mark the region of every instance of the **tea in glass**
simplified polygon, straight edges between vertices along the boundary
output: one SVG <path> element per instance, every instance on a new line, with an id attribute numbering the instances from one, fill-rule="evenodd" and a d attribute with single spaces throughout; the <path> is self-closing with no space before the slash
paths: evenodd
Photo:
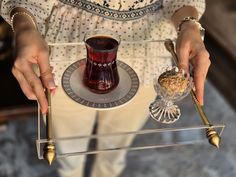
<path id="1" fill-rule="evenodd" d="M 116 62 L 118 46 L 119 46 L 119 39 L 118 35 L 111 34 L 114 32 L 104 30 L 96 30 L 88 32 L 85 36 L 85 40 L 87 55 L 86 65 L 83 78 L 83 82 L 87 88 L 93 92 L 98 93 L 107 93 L 111 91 L 116 88 L 119 82 L 119 78 L 117 66 Z"/>

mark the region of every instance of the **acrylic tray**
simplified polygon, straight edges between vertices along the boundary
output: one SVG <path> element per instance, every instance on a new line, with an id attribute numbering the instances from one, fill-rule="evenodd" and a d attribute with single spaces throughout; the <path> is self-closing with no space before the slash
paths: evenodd
<path id="1" fill-rule="evenodd" d="M 87 154 L 94 154 L 122 150 L 142 150 L 156 148 L 163 148 L 193 144 L 201 144 L 211 146 L 208 142 L 208 138 L 206 136 L 206 132 L 210 129 L 214 129 L 218 134 L 221 137 L 225 127 L 224 123 L 218 122 L 214 122 L 211 113 L 214 109 L 207 112 L 209 120 L 212 124 L 208 125 L 204 125 L 190 95 L 189 95 L 178 103 L 182 113 L 180 120 L 173 124 L 169 125 L 159 123 L 149 117 L 148 117 L 144 126 L 139 131 L 125 131 L 127 132 L 120 131 L 110 134 L 95 134 L 81 135 L 70 137 L 56 137 L 52 135 L 53 138 L 48 139 L 47 130 L 44 119 L 40 113 L 38 115 L 38 136 L 36 142 L 38 158 L 40 159 L 44 159 L 43 154 L 45 150 L 45 145 L 52 142 L 55 146 L 56 159 L 57 158 Z M 157 57 L 164 54 L 162 57 L 169 57 L 165 51 L 164 44 L 164 39 L 159 41 L 143 41 L 135 42 L 135 46 L 146 44 L 151 45 L 156 44 L 163 48 L 163 53 L 154 53 L 152 57 Z M 51 51 L 58 50 L 62 47 L 66 47 L 70 48 L 76 46 L 85 51 L 84 43 L 77 43 L 49 44 Z M 133 143 L 129 146 L 116 146 L 109 141 L 118 139 L 123 137 L 130 138 L 135 136 Z M 64 63 L 64 68 L 59 68 L 62 70 L 56 70 L 61 77 L 66 68 L 75 61 L 67 58 L 60 57 L 56 58 L 58 63 Z M 95 147 L 94 142 L 102 142 L 108 145 L 101 148 Z M 123 45 L 134 45 L 134 42 L 124 42 Z M 52 117 L 51 124 L 57 119 Z M 142 59 L 145 59 L 145 55 L 143 56 L 138 56 Z M 78 58 L 85 57 L 82 53 Z M 56 147 L 63 146 L 63 150 Z M 87 144 L 88 141 L 93 143 Z M 53 105 L 50 106 L 53 110 Z"/>

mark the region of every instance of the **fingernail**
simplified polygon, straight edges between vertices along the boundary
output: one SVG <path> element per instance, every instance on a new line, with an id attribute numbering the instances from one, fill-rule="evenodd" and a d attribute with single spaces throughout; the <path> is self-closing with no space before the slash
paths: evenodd
<path id="1" fill-rule="evenodd" d="M 47 113 L 47 109 L 43 110 L 45 109 L 41 109 L 42 114 L 45 115 Z"/>
<path id="2" fill-rule="evenodd" d="M 203 106 L 203 99 L 198 97 L 197 97 L 197 99 L 200 105 Z"/>
<path id="3" fill-rule="evenodd" d="M 50 90 L 53 97 L 55 95 L 57 87 L 53 88 L 55 89 Z"/>
<path id="4" fill-rule="evenodd" d="M 204 105 L 204 101 L 202 99 L 200 103 L 202 107 Z"/>
<path id="5" fill-rule="evenodd" d="M 28 99 L 31 100 L 37 100 L 37 99 L 36 95 L 33 94 L 29 96 Z"/>
<path id="6" fill-rule="evenodd" d="M 49 89 L 55 89 L 56 87 L 55 82 L 52 80 L 48 82 L 48 85 Z"/>

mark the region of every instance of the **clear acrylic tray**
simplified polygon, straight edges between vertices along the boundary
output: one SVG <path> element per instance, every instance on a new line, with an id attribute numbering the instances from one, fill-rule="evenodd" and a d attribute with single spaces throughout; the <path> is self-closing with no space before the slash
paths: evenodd
<path id="1" fill-rule="evenodd" d="M 169 147 L 203 143 L 209 146 L 208 141 L 206 136 L 206 132 L 209 126 L 197 125 L 193 126 L 166 128 L 147 128 L 134 132 L 119 132 L 112 134 L 91 135 L 74 137 L 60 138 L 52 139 L 53 144 L 54 142 L 55 147 L 60 146 L 64 146 L 65 149 L 68 149 L 68 151 L 61 151 L 56 149 L 56 158 L 81 155 L 93 154 L 109 152 L 120 150 L 141 150 L 157 148 L 165 148 Z M 114 146 L 108 143 L 110 139 L 122 138 L 124 136 L 127 138 L 135 136 L 135 139 L 131 146 Z M 40 159 L 44 159 L 44 148 L 47 143 L 51 142 L 44 138 L 38 136 L 38 140 L 36 141 L 38 157 Z M 88 148 L 84 148 L 76 145 L 80 145 L 88 141 L 101 141 L 106 142 L 108 146 L 105 148 L 96 148 L 96 146 L 89 146 Z M 220 137 L 223 132 L 225 125 L 223 124 L 215 124 L 210 128 L 214 128 L 218 133 Z"/>
<path id="2" fill-rule="evenodd" d="M 168 125 L 159 123 L 150 117 L 148 117 L 144 126 L 139 131 L 117 131 L 111 134 L 86 134 L 68 137 L 57 137 L 52 135 L 53 139 L 48 139 L 47 134 L 47 128 L 45 125 L 45 118 L 39 112 L 38 117 L 38 136 L 36 142 L 38 157 L 40 159 L 44 159 L 44 155 L 45 147 L 48 143 L 53 143 L 55 147 L 56 158 L 89 154 L 103 153 L 120 150 L 142 150 L 156 148 L 163 148 L 193 144 L 197 144 L 201 143 L 210 146 L 206 133 L 208 129 L 214 129 L 218 134 L 221 137 L 225 127 L 224 123 L 214 122 L 211 118 L 211 110 L 207 113 L 211 125 L 204 125 L 190 95 L 189 95 L 179 102 L 177 102 L 181 110 L 182 114 L 180 118 L 176 123 Z M 138 46 L 153 45 L 158 46 L 161 48 L 158 52 L 150 53 L 149 52 L 142 56 L 136 56 L 137 54 L 133 52 L 134 57 L 139 57 L 141 60 L 150 57 L 157 57 L 161 55 L 162 58 L 168 58 L 170 56 L 164 47 L 164 40 L 159 41 L 149 41 L 123 42 L 123 45 L 126 45 L 134 47 Z M 82 52 L 78 55 L 78 59 L 84 58 L 85 50 L 84 43 L 71 43 L 49 44 L 51 50 L 51 55 L 57 55 L 55 51 L 65 47 L 73 51 L 73 48 L 79 48 Z M 60 76 L 62 76 L 67 67 L 77 60 L 74 58 L 65 58 L 63 55 L 56 57 L 56 62 L 63 63 L 63 67 L 57 68 L 53 71 Z M 123 137 L 133 139 L 132 144 L 129 146 L 116 145 L 109 142 L 118 140 Z M 102 142 L 106 146 L 100 147 L 96 146 L 96 142 Z M 52 125 L 56 118 L 52 117 Z M 50 106 L 53 110 L 53 105 Z M 118 53 L 118 59 L 119 57 L 119 51 Z M 64 148 L 57 148 L 62 147 Z"/>

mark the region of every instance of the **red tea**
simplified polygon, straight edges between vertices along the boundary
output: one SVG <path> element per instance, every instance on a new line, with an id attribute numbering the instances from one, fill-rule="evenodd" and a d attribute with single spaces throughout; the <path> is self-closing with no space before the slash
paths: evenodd
<path id="1" fill-rule="evenodd" d="M 119 45 L 118 41 L 110 37 L 102 36 L 96 36 L 94 37 L 89 38 L 85 41 L 86 45 L 87 53 L 87 58 L 86 67 L 84 73 L 83 81 L 86 86 L 92 91 L 96 93 L 106 93 L 112 90 L 117 86 L 119 82 L 119 78 L 116 61 L 118 45 Z"/>

